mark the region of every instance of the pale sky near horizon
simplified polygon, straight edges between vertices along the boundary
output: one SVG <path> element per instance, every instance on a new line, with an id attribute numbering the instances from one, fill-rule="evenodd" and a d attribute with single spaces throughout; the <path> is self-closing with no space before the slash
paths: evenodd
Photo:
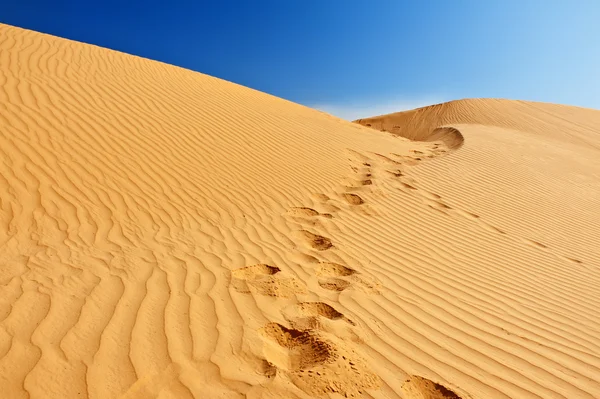
<path id="1" fill-rule="evenodd" d="M 265 0 L 258 2 L 235 1 L 205 2 L 112 1 L 92 2 L 73 1 L 5 0 L 0 15 L 0 22 L 106 47 L 177 65 L 231 81 L 331 113 L 349 120 L 408 109 L 459 98 L 493 97 L 562 103 L 600 109 L 600 2 L 594 1 L 453 1 L 433 0 L 425 2 L 337 0 L 323 1 L 287 1 Z"/>

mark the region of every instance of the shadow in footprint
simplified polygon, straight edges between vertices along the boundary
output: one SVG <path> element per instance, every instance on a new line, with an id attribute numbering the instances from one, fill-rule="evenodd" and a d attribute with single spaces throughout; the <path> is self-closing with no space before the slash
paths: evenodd
<path id="1" fill-rule="evenodd" d="M 321 339 L 310 331 L 303 331 L 286 327 L 274 322 L 266 325 L 261 331 L 264 336 L 275 343 L 281 348 L 287 349 L 287 351 L 276 350 L 272 351 L 268 354 L 268 360 L 277 367 L 289 371 L 295 371 L 301 369 L 309 368 L 317 364 L 325 362 L 334 355 L 334 351 L 330 344 L 326 341 Z"/>
<path id="2" fill-rule="evenodd" d="M 297 222 L 309 224 L 314 225 L 318 222 L 319 218 L 332 219 L 333 215 L 329 213 L 321 213 L 311 208 L 305 207 L 296 207 L 289 209 L 285 214 Z"/>
<path id="3" fill-rule="evenodd" d="M 278 273 L 282 270 L 277 267 L 265 264 L 258 264 L 249 266 L 234 270 L 231 273 L 233 277 L 244 280 L 250 280 L 255 279 L 262 276 L 273 275 Z"/>
<path id="4" fill-rule="evenodd" d="M 300 238 L 307 244 L 314 249 L 319 250 L 317 251 L 322 251 L 330 249 L 333 245 L 330 239 L 320 235 L 312 233 L 306 230 L 301 230 L 295 233 Z"/>
<path id="5" fill-rule="evenodd" d="M 405 398 L 410 399 L 461 399 L 460 396 L 451 390 L 440 384 L 419 376 L 410 376 L 404 383 L 402 386 L 402 390 Z"/>
<path id="6" fill-rule="evenodd" d="M 342 196 L 347 203 L 351 205 L 360 205 L 364 203 L 364 200 L 359 196 L 355 194 L 347 193 L 343 193 Z"/>
<path id="7" fill-rule="evenodd" d="M 336 393 L 346 397 L 356 397 L 363 394 L 366 389 L 377 389 L 381 384 L 381 379 L 369 370 L 365 361 L 345 342 L 331 335 L 318 332 L 310 329 L 302 330 L 286 327 L 278 323 L 269 323 L 259 331 L 265 340 L 264 355 L 268 363 L 280 370 L 288 376 L 293 384 L 309 395 L 320 396 L 325 394 Z"/>
<path id="8" fill-rule="evenodd" d="M 351 284 L 347 281 L 342 279 L 336 278 L 328 278 L 330 279 L 325 279 L 317 281 L 322 288 L 332 291 L 336 291 L 339 292 L 343 291 L 348 288 Z"/>
<path id="9" fill-rule="evenodd" d="M 301 330 L 311 329 L 315 330 L 331 332 L 341 338 L 348 338 L 356 342 L 357 337 L 354 331 L 341 328 L 339 323 L 345 324 L 348 328 L 356 326 L 355 323 L 333 307 L 323 302 L 301 302 L 286 309 L 284 313 L 285 318 L 293 328 Z"/>
<path id="10" fill-rule="evenodd" d="M 292 297 L 297 294 L 302 294 L 306 293 L 306 287 L 298 280 L 292 277 L 284 278 L 279 275 L 281 270 L 277 267 L 265 264 L 258 264 L 231 271 L 231 285 L 236 292 L 247 294 L 254 292 L 260 295 L 275 297 Z"/>
<path id="11" fill-rule="evenodd" d="M 355 270 L 339 264 L 335 263 L 325 262 L 321 262 L 317 268 L 316 267 L 316 272 L 317 276 L 331 277 L 348 276 L 355 274 L 356 272 Z"/>
<path id="12" fill-rule="evenodd" d="M 399 170 L 386 170 L 385 172 L 390 175 L 394 177 L 399 178 L 405 175 Z"/>
<path id="13" fill-rule="evenodd" d="M 293 207 L 288 210 L 287 214 L 291 216 L 300 217 L 312 217 L 319 216 L 319 212 L 311 208 L 305 207 Z"/>

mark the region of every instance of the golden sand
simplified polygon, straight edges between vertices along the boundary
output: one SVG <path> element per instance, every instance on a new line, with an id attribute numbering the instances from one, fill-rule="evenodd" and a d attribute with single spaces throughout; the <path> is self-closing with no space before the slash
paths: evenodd
<path id="1" fill-rule="evenodd" d="M 600 398 L 600 112 L 565 106 L 501 100 L 463 100 L 359 121 L 354 124 L 272 96 L 191 71 L 153 61 L 0 24 L 0 394 L 2 398 L 370 398 Z"/>

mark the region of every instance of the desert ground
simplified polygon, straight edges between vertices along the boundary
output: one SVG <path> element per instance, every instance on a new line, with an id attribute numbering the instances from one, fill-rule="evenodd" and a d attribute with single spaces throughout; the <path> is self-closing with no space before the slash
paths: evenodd
<path id="1" fill-rule="evenodd" d="M 348 122 L 322 112 L 196 72 L 119 52 L 0 24 L 0 397 L 5 398 L 345 398 L 600 398 L 600 111 L 552 104 L 490 99 L 459 100 L 409 111 Z"/>

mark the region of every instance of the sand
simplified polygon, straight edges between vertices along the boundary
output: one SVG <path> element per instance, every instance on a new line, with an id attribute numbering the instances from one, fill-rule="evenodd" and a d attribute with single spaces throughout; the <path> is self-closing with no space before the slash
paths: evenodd
<path id="1" fill-rule="evenodd" d="M 3 398 L 453 398 L 599 398 L 600 386 L 600 112 L 565 106 L 501 100 L 463 100 L 353 123 L 262 93 L 178 67 L 0 24 L 0 390 Z"/>

